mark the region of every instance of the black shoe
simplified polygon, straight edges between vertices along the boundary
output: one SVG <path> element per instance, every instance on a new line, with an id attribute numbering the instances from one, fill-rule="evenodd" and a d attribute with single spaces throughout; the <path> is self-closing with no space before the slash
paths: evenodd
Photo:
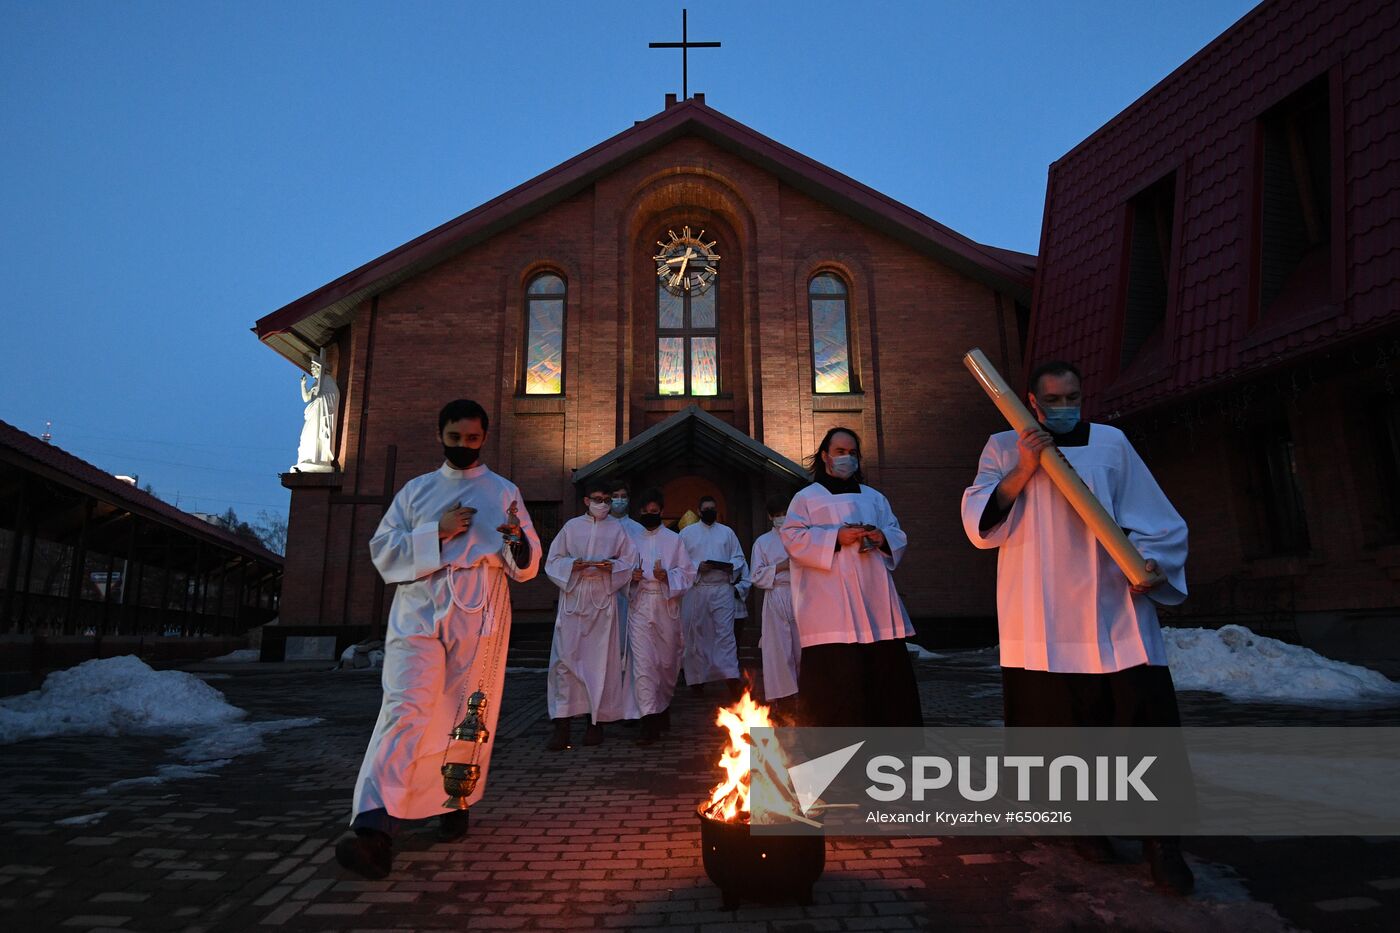
<path id="1" fill-rule="evenodd" d="M 1081 836 L 1072 838 L 1072 845 L 1077 855 L 1085 861 L 1098 864 L 1109 864 L 1118 862 L 1117 853 L 1109 839 L 1104 836 Z"/>
<path id="2" fill-rule="evenodd" d="M 570 744 L 570 723 L 568 718 L 554 719 L 554 730 L 546 745 L 546 749 L 552 751 L 561 751 L 567 749 Z"/>
<path id="3" fill-rule="evenodd" d="M 583 744 L 587 746 L 592 746 L 602 744 L 603 740 L 603 728 L 601 724 L 594 723 L 590 723 L 585 731 L 583 740 Z"/>
<path id="4" fill-rule="evenodd" d="M 451 810 L 440 815 L 438 823 L 437 834 L 438 841 L 446 843 L 454 842 L 463 838 L 468 834 L 470 810 Z"/>
<path id="5" fill-rule="evenodd" d="M 1158 889 L 1177 896 L 1184 897 L 1190 894 L 1194 888 L 1194 876 L 1182 854 L 1179 841 L 1175 839 L 1153 838 L 1144 841 L 1143 846 L 1144 855 L 1148 863 L 1154 883 Z"/>
<path id="6" fill-rule="evenodd" d="M 659 722 L 660 714 L 642 716 L 639 736 L 637 740 L 637 745 L 648 746 L 653 744 L 659 739 L 660 731 Z"/>
<path id="7" fill-rule="evenodd" d="M 393 858 L 391 838 L 386 833 L 370 830 L 359 830 L 340 839 L 336 846 L 336 858 L 341 866 L 371 880 L 383 879 L 391 872 Z"/>

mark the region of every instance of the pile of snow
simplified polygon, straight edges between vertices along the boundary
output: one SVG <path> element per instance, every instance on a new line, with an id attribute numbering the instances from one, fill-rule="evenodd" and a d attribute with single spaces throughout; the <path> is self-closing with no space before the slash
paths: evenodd
<path id="1" fill-rule="evenodd" d="M 120 781 L 110 787 L 158 783 L 177 778 L 205 777 L 237 756 L 258 752 L 268 734 L 320 722 L 316 717 L 244 723 L 245 711 L 229 704 L 220 692 L 197 677 L 180 671 L 155 671 L 133 655 L 85 662 L 73 668 L 50 674 L 41 689 L 15 698 L 0 699 L 0 744 L 53 736 L 78 735 L 122 736 L 171 734 L 187 739 L 173 751 L 186 764 L 161 764 L 156 775 Z M 110 788 L 89 790 L 99 794 Z"/>
<path id="2" fill-rule="evenodd" d="M 129 656 L 94 660 L 49 675 L 40 690 L 0 701 L 0 745 L 32 738 L 66 735 L 90 735 L 155 734 L 235 721 L 245 717 L 245 712 L 227 703 L 220 692 L 193 675 L 178 671 L 155 671 L 138 658 Z"/>
<path id="3" fill-rule="evenodd" d="M 915 660 L 935 660 L 944 658 L 945 656 L 928 650 L 910 641 L 906 641 L 906 647 Z"/>
<path id="4" fill-rule="evenodd" d="M 1163 628 L 1169 663 L 1176 689 L 1218 692 L 1233 699 L 1301 703 L 1318 701 L 1367 704 L 1400 702 L 1400 685 L 1374 670 L 1326 658 L 1309 649 L 1257 634 L 1244 626 L 1228 625 L 1217 630 Z"/>
<path id="5" fill-rule="evenodd" d="M 238 649 L 224 655 L 210 659 L 211 662 L 218 663 L 247 663 L 260 661 L 260 649 L 254 648 L 250 649 Z"/>

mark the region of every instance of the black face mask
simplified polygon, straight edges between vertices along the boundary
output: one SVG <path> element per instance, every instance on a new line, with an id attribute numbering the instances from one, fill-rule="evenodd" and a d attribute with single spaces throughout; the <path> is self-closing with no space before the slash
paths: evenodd
<path id="1" fill-rule="evenodd" d="M 464 470 L 469 468 L 476 463 L 480 454 L 480 449 L 468 447 L 443 445 L 444 457 L 455 469 Z"/>
<path id="2" fill-rule="evenodd" d="M 717 519 L 717 510 L 711 508 L 709 509 L 702 509 L 700 512 L 700 517 L 703 522 L 708 525 L 713 525 Z"/>
<path id="3" fill-rule="evenodd" d="M 639 516 L 638 521 L 646 530 L 653 530 L 660 526 L 663 517 L 660 514 L 643 512 Z"/>

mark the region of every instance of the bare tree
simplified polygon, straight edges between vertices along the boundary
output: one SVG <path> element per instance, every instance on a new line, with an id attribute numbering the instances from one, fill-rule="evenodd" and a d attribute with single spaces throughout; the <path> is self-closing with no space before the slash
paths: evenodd
<path id="1" fill-rule="evenodd" d="M 253 525 L 253 529 L 263 546 L 278 554 L 285 554 L 288 524 L 286 516 L 262 509 Z"/>

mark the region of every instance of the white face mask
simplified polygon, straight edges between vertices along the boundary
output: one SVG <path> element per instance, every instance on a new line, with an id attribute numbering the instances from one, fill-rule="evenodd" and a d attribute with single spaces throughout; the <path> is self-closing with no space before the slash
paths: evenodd
<path id="1" fill-rule="evenodd" d="M 785 521 L 785 515 L 778 515 L 771 519 L 773 528 L 776 530 L 781 529 Z"/>
<path id="2" fill-rule="evenodd" d="M 596 519 L 600 519 L 606 517 L 610 513 L 611 501 L 597 502 L 589 500 L 587 504 L 589 513 Z"/>
<path id="3" fill-rule="evenodd" d="M 857 470 L 859 465 L 856 456 L 848 454 L 844 454 L 831 458 L 830 471 L 831 475 L 839 479 L 849 479 Z"/>

